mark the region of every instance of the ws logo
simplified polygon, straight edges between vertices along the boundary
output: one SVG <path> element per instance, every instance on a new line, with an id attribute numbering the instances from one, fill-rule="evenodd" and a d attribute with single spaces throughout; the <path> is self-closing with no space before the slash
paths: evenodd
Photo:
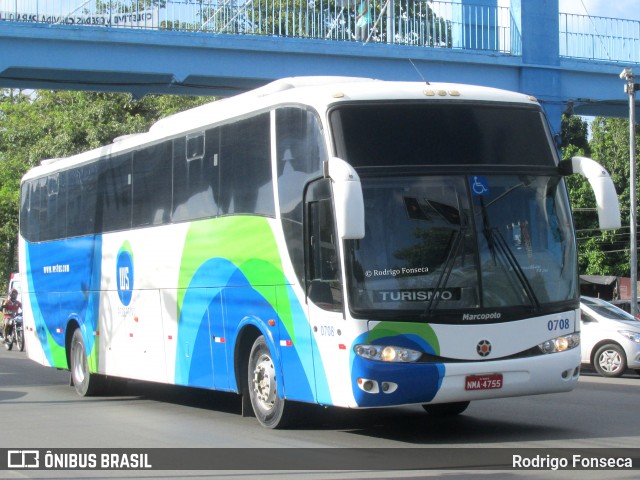
<path id="1" fill-rule="evenodd" d="M 119 299 L 124 306 L 128 306 L 130 304 L 132 296 L 134 275 L 133 260 L 133 255 L 131 247 L 127 240 L 121 247 L 118 253 L 116 265 L 116 276 Z"/>

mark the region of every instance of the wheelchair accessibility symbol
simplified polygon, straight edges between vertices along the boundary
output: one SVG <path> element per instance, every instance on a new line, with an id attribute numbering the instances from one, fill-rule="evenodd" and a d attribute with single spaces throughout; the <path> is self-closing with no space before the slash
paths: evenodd
<path id="1" fill-rule="evenodd" d="M 476 196 L 488 195 L 489 193 L 488 182 L 485 176 L 472 176 L 469 180 L 472 193 Z"/>

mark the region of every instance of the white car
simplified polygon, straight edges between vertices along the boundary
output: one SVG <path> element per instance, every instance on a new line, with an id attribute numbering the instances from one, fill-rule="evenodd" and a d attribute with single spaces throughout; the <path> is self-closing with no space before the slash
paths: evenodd
<path id="1" fill-rule="evenodd" d="M 595 298 L 582 296 L 581 301 L 581 335 L 582 363 L 591 365 L 601 375 L 607 377 L 614 377 L 621 376 L 628 368 L 633 369 L 640 374 L 640 321 L 636 319 L 630 314 L 608 302 Z"/>

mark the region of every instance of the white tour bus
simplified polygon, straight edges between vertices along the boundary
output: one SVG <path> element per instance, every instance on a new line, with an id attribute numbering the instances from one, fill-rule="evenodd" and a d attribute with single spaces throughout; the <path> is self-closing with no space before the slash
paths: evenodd
<path id="1" fill-rule="evenodd" d="M 602 228 L 619 227 L 618 199 L 607 171 L 585 157 L 560 163 L 543 111 L 535 98 L 517 93 L 465 85 L 392 82 L 355 78 L 311 77 L 280 80 L 256 90 L 183 112 L 157 122 L 148 132 L 117 139 L 113 144 L 64 159 L 47 160 L 24 176 L 21 189 L 20 250 L 26 342 L 30 358 L 44 365 L 68 370 L 79 395 L 99 394 L 125 378 L 236 392 L 242 396 L 244 413 L 254 413 L 262 425 L 273 428 L 286 425 L 299 402 L 355 408 L 419 404 L 432 414 L 460 414 L 472 400 L 572 390 L 578 381 L 580 363 L 579 302 L 576 245 L 564 175 L 578 171 L 588 177 L 596 193 Z"/>

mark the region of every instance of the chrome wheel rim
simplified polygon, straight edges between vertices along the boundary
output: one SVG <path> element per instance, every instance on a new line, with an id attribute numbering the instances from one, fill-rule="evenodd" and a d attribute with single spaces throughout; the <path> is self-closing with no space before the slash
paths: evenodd
<path id="1" fill-rule="evenodd" d="M 609 374 L 613 374 L 619 372 L 621 368 L 622 364 L 622 359 L 620 355 L 617 351 L 613 350 L 607 350 L 602 352 L 599 358 L 598 363 L 601 369 Z"/>
<path id="2" fill-rule="evenodd" d="M 86 377 L 86 360 L 84 354 L 84 349 L 82 344 L 78 341 L 74 341 L 72 351 L 73 375 L 74 381 L 78 384 L 82 384 Z"/>
<path id="3" fill-rule="evenodd" d="M 270 410 L 274 407 L 277 392 L 276 385 L 275 367 L 272 360 L 268 354 L 261 354 L 256 364 L 253 374 L 253 388 L 256 399 L 263 410 Z"/>

